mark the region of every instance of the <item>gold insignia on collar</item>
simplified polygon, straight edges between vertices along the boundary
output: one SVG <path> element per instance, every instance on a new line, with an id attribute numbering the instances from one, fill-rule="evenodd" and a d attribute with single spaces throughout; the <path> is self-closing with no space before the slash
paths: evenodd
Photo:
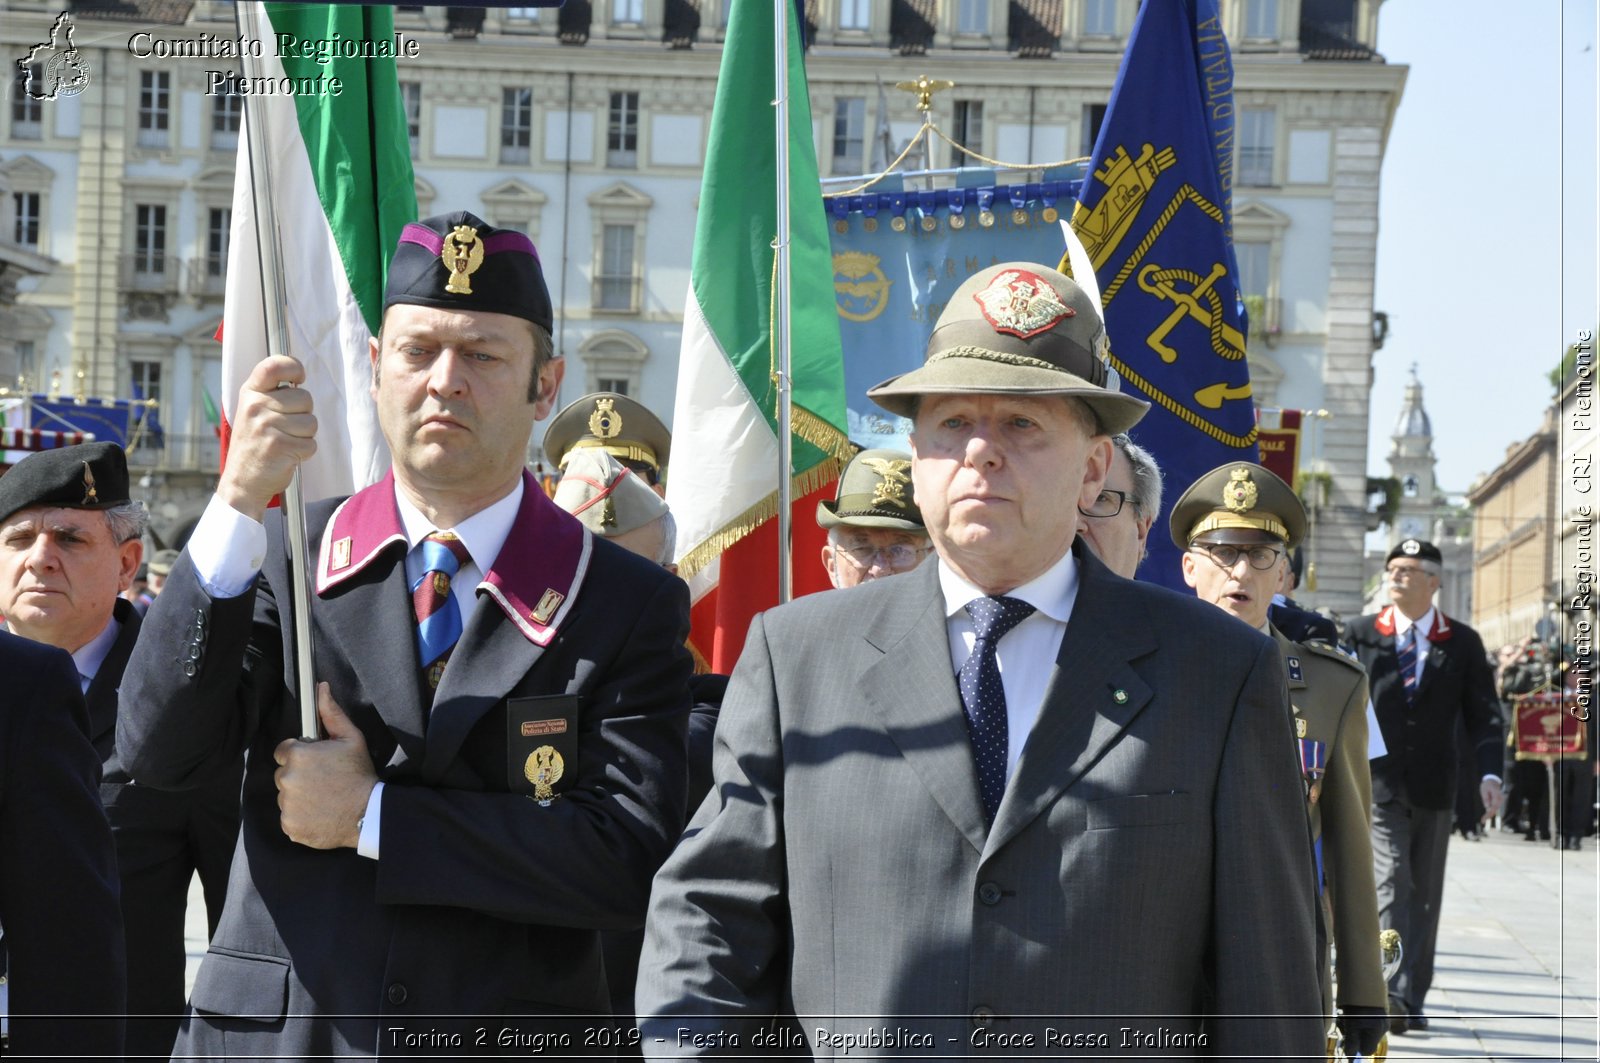
<path id="1" fill-rule="evenodd" d="M 588 421 L 588 426 L 591 434 L 600 439 L 612 439 L 620 435 L 623 427 L 622 415 L 614 409 L 614 398 L 601 398 L 596 400 L 596 406 Z"/>
<path id="2" fill-rule="evenodd" d="M 334 572 L 348 567 L 351 561 L 352 543 L 352 537 L 347 536 L 334 541 L 332 549 L 331 566 Z"/>
<path id="3" fill-rule="evenodd" d="M 553 787 L 564 775 L 564 760 L 558 751 L 551 746 L 546 745 L 536 748 L 526 759 L 524 767 L 525 778 L 535 787 L 534 798 L 547 807 L 554 795 Z"/>
<path id="4" fill-rule="evenodd" d="M 83 461 L 83 481 L 85 492 L 81 505 L 98 503 L 95 480 L 89 462 Z"/>
<path id="5" fill-rule="evenodd" d="M 564 594 L 553 589 L 547 589 L 541 597 L 537 605 L 530 613 L 530 619 L 539 624 L 547 624 L 564 600 Z"/>
<path id="6" fill-rule="evenodd" d="M 1229 480 L 1222 490 L 1222 500 L 1225 507 L 1232 512 L 1245 512 L 1255 508 L 1258 495 L 1258 490 L 1252 479 L 1248 469 L 1241 467 L 1233 470 Z"/>
<path id="7" fill-rule="evenodd" d="M 870 505 L 877 506 L 886 504 L 899 509 L 908 509 L 908 501 L 905 496 L 905 488 L 910 482 L 911 461 L 894 459 L 862 458 L 862 463 L 873 470 L 881 478 L 875 486 Z"/>
<path id="8" fill-rule="evenodd" d="M 445 289 L 450 294 L 473 295 L 468 278 L 481 267 L 484 257 L 484 248 L 475 228 L 461 224 L 444 237 L 441 255 L 441 259 L 450 273 Z"/>
<path id="9" fill-rule="evenodd" d="M 1295 724 L 1297 738 L 1305 738 L 1307 733 L 1307 724 L 1304 718 L 1296 717 Z"/>

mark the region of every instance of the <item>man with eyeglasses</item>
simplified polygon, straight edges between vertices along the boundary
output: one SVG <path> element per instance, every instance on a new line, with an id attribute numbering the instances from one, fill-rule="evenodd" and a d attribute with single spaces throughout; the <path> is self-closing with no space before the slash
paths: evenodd
<path id="1" fill-rule="evenodd" d="M 1261 465 L 1236 461 L 1203 474 L 1174 504 L 1169 522 L 1173 541 L 1186 551 L 1181 558 L 1184 579 L 1199 597 L 1276 640 L 1285 666 L 1297 753 L 1302 769 L 1325 926 L 1332 928 L 1337 957 L 1338 1027 L 1348 1056 L 1371 1057 L 1383 1036 L 1386 1012 L 1370 839 L 1371 781 L 1367 756 L 1367 682 L 1359 665 L 1328 644 L 1292 642 L 1268 621 L 1268 611 L 1288 563 L 1288 552 L 1302 542 L 1308 529 L 1304 507 L 1289 485 Z M 1333 1012 L 1326 946 L 1317 960 L 1323 974 L 1324 1012 Z"/>
<path id="2" fill-rule="evenodd" d="M 915 500 L 911 477 L 912 455 L 899 451 L 877 448 L 857 453 L 843 469 L 834 500 L 818 502 L 816 522 L 829 533 L 820 556 L 834 588 L 846 588 L 915 568 L 930 552 L 929 538 Z"/>
<path id="3" fill-rule="evenodd" d="M 1113 459 L 1104 487 L 1090 507 L 1080 507 L 1079 533 L 1096 554 L 1113 572 L 1132 579 L 1147 553 L 1146 545 L 1149 532 L 1160 509 L 1163 483 L 1159 467 L 1150 453 L 1133 442 L 1127 433 L 1120 433 L 1113 437 Z"/>
<path id="4" fill-rule="evenodd" d="M 1350 624 L 1349 637 L 1369 676 L 1375 708 L 1388 752 L 1371 763 L 1374 802 L 1372 832 L 1380 921 L 1401 934 L 1404 957 L 1389 983 L 1391 1032 L 1428 1029 L 1429 1022 L 1421 1007 L 1431 983 L 1448 840 L 1452 829 L 1458 755 L 1456 739 L 1458 721 L 1463 723 L 1481 775 L 1480 792 L 1487 815 L 1494 815 L 1501 804 L 1501 720 L 1492 671 L 1481 638 L 1472 628 L 1442 613 L 1432 604 L 1441 584 L 1442 554 L 1433 543 L 1409 537 L 1395 546 L 1386 557 L 1386 579 L 1391 603 L 1376 614 L 1363 615 Z"/>

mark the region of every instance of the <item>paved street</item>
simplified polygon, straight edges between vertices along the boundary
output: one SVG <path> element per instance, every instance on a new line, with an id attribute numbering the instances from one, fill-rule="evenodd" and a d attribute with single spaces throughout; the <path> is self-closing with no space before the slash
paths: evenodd
<path id="1" fill-rule="evenodd" d="M 1432 1019 L 1430 1030 L 1391 1038 L 1390 1060 L 1439 1058 L 1501 1061 L 1594 1060 L 1600 1057 L 1600 973 L 1597 969 L 1600 850 L 1590 838 L 1582 852 L 1563 852 L 1496 831 L 1479 843 L 1452 838 L 1434 984 L 1425 1008 Z M 189 929 L 190 982 L 206 945 L 203 909 L 197 882 L 191 889 Z"/>

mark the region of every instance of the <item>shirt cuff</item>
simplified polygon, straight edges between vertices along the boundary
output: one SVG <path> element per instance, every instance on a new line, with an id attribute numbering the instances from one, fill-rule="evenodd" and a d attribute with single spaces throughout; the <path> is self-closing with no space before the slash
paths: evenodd
<path id="1" fill-rule="evenodd" d="M 368 800 L 365 813 L 360 823 L 357 851 L 359 855 L 375 860 L 379 858 L 380 821 L 381 815 L 381 795 L 385 784 L 380 781 L 375 784 Z"/>
<path id="2" fill-rule="evenodd" d="M 201 586 L 214 599 L 234 598 L 248 590 L 263 566 L 267 543 L 264 525 L 241 513 L 213 495 L 190 537 L 187 548 Z"/>

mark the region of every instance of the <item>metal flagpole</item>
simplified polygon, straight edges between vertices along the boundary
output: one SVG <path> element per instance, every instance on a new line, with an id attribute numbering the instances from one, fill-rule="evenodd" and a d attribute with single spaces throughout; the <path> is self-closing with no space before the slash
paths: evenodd
<path id="1" fill-rule="evenodd" d="M 779 475 L 778 503 L 779 567 L 779 604 L 788 603 L 792 597 L 792 533 L 791 490 L 792 440 L 791 432 L 792 402 L 790 314 L 791 305 L 788 140 L 788 90 L 787 21 L 795 0 L 773 0 L 775 19 L 774 47 L 775 63 L 775 156 L 777 176 L 777 231 L 773 246 L 776 252 L 773 336 L 777 348 Z"/>
<path id="2" fill-rule="evenodd" d="M 272 181 L 265 123 L 251 120 L 259 115 L 247 99 L 245 116 L 246 144 L 250 170 L 252 203 L 259 253 L 269 353 L 288 353 L 283 260 L 273 208 Z M 315 689 L 305 508 L 300 472 L 297 467 L 281 499 L 292 594 L 290 608 L 294 634 L 295 664 L 302 739 L 319 739 Z M 241 34 L 259 42 L 267 39 L 260 24 L 262 5 L 256 2 L 235 5 Z M 241 48 L 243 69 L 247 78 L 265 77 L 261 56 L 249 48 Z"/>

